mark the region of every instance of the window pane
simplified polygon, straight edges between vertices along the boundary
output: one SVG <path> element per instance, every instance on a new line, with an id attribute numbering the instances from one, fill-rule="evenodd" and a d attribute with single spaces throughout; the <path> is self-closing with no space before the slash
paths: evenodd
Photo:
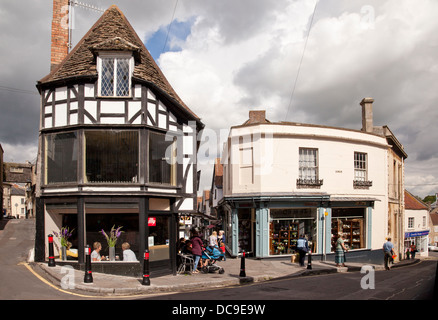
<path id="1" fill-rule="evenodd" d="M 107 59 L 102 59 L 102 65 L 101 86 L 101 95 L 104 96 L 114 96 L 114 59 L 112 58 L 105 58 Z"/>
<path id="2" fill-rule="evenodd" d="M 85 145 L 86 153 L 85 182 L 110 183 L 125 183 L 138 181 L 138 164 L 139 150 L 138 131 L 89 131 L 85 133 L 86 147 Z"/>
<path id="3" fill-rule="evenodd" d="M 299 148 L 299 179 L 314 180 L 318 179 L 317 156 L 317 149 L 311 149 Z"/>
<path id="4" fill-rule="evenodd" d="M 176 185 L 176 163 L 175 159 L 176 155 L 176 138 L 171 141 L 166 141 L 164 134 L 150 132 L 149 145 L 149 182 Z"/>
<path id="5" fill-rule="evenodd" d="M 57 183 L 73 182 L 77 181 L 77 139 L 75 131 L 68 133 L 46 135 L 46 159 L 45 163 L 46 177 L 46 184 Z"/>
<path id="6" fill-rule="evenodd" d="M 154 216 L 156 222 L 155 226 L 149 226 L 149 236 L 147 240 L 149 250 L 150 254 L 150 261 L 154 261 L 165 260 L 170 258 L 170 250 L 169 241 L 170 237 L 169 228 L 169 218 L 166 216 Z"/>
<path id="7" fill-rule="evenodd" d="M 130 85 L 129 78 L 129 59 L 117 59 L 117 82 L 116 95 L 119 96 L 129 96 L 129 89 Z"/>

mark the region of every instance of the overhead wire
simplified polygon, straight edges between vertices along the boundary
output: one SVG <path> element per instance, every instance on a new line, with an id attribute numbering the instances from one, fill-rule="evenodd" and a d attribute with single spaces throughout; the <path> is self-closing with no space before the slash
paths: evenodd
<path id="1" fill-rule="evenodd" d="M 294 83 L 288 106 L 287 112 L 286 115 L 285 120 L 286 122 L 290 111 L 290 110 L 296 87 L 300 73 L 303 60 L 307 46 L 308 41 L 313 23 L 314 18 L 319 0 L 317 0 L 315 4 L 314 9 L 312 14 L 308 32 L 306 38 L 303 50 L 299 64 L 298 69 Z"/>
<path id="2" fill-rule="evenodd" d="M 172 16 L 167 32 L 167 33 L 163 48 L 160 55 L 163 53 L 167 45 L 168 38 L 170 33 L 174 18 L 176 10 L 178 3 L 179 0 L 176 0 Z"/>

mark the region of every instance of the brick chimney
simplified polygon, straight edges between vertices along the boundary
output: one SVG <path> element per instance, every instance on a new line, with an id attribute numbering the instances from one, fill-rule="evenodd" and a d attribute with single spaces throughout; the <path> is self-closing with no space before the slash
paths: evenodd
<path id="1" fill-rule="evenodd" d="M 360 105 L 362 106 L 362 128 L 361 130 L 365 132 L 373 132 L 373 112 L 372 105 L 375 99 L 371 98 L 365 98 L 361 101 Z"/>
<path id="2" fill-rule="evenodd" d="M 269 121 L 266 120 L 266 111 L 264 110 L 252 110 L 254 111 L 249 111 L 249 119 L 247 122 L 247 124 L 261 123 L 265 123 Z"/>
<path id="3" fill-rule="evenodd" d="M 68 53 L 69 33 L 68 22 L 68 10 L 69 0 L 53 0 L 53 17 L 52 21 L 51 42 L 51 70 L 61 63 Z"/>

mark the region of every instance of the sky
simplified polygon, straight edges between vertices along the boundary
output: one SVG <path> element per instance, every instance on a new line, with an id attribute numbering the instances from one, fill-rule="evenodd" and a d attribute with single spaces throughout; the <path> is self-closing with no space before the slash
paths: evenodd
<path id="1" fill-rule="evenodd" d="M 408 155 L 405 165 L 405 189 L 421 197 L 438 193 L 438 125 L 438 36 L 438 1 L 433 0 L 216 0 L 85 0 L 79 1 L 105 10 L 114 3 L 120 8 L 136 31 L 179 96 L 200 117 L 207 128 L 218 132 L 247 121 L 249 110 L 266 110 L 266 116 L 271 122 L 288 121 L 355 129 L 361 129 L 361 108 L 359 104 L 364 97 L 373 97 L 374 126 L 387 125 L 402 144 Z M 0 0 L 0 143 L 4 150 L 4 162 L 35 162 L 37 156 L 40 103 L 35 83 L 50 72 L 50 39 L 52 12 L 52 0 Z M 73 24 L 73 44 L 77 43 L 100 16 L 101 12 L 75 6 Z M 211 183 L 212 165 L 200 165 L 202 172 L 201 188 L 208 188 Z M 211 152 L 208 156 L 214 159 L 218 154 Z"/>

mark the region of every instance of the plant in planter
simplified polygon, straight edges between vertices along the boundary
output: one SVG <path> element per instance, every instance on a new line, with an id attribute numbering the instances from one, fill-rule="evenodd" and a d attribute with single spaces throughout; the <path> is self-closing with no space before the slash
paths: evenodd
<path id="1" fill-rule="evenodd" d="M 62 227 L 59 232 L 53 231 L 53 234 L 59 239 L 60 239 L 61 248 L 61 252 L 60 255 L 62 260 L 67 260 L 67 255 L 66 253 L 68 244 L 68 240 L 72 235 L 73 229 L 70 231 L 68 227 Z"/>
<path id="2" fill-rule="evenodd" d="M 102 228 L 101 232 L 106 239 L 109 247 L 109 255 L 110 261 L 114 261 L 115 259 L 115 246 L 117 242 L 118 239 L 123 231 L 119 230 L 123 227 L 121 226 L 117 227 L 116 229 L 114 224 L 109 233 L 109 236 Z"/>

